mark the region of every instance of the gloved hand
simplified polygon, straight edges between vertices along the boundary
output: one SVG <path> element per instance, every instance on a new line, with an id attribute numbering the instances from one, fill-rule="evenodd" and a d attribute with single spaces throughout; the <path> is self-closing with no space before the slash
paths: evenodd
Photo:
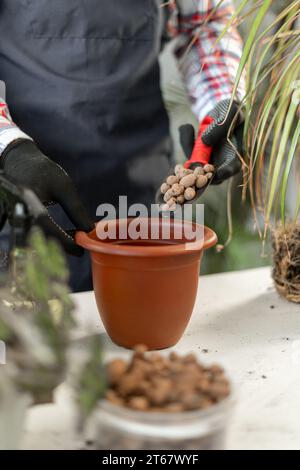
<path id="1" fill-rule="evenodd" d="M 77 192 L 68 174 L 57 164 L 44 155 L 37 147 L 33 141 L 23 139 L 12 143 L 8 147 L 0 158 L 0 164 L 6 175 L 14 179 L 16 183 L 28 188 L 32 190 L 40 200 L 46 205 L 53 203 L 59 203 L 77 229 L 88 231 L 92 230 L 93 226 L 80 200 Z M 65 233 L 63 229 L 52 220 L 49 214 L 49 224 L 47 232 L 59 240 L 67 251 L 71 254 L 79 255 L 83 252 L 75 243 L 73 239 Z"/>
<path id="2" fill-rule="evenodd" d="M 233 132 L 230 136 L 231 144 L 227 139 L 228 132 L 231 127 L 233 121 L 236 117 L 238 110 L 238 105 L 234 102 L 231 107 L 229 113 L 230 100 L 228 99 L 219 103 L 205 119 L 201 124 L 199 134 L 196 140 L 193 126 L 189 124 L 180 127 L 180 141 L 186 156 L 188 160 L 185 166 L 191 168 L 205 163 L 206 158 L 211 152 L 210 161 L 216 168 L 216 172 L 210 184 L 218 184 L 238 173 L 241 169 L 241 161 L 238 154 L 242 155 L 243 151 L 243 120 L 240 113 L 234 124 Z M 208 147 L 212 147 L 211 151 Z"/>

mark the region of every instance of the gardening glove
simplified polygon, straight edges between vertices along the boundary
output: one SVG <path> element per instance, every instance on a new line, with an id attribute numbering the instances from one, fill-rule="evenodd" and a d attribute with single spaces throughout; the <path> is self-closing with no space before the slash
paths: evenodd
<path id="1" fill-rule="evenodd" d="M 213 184 L 219 184 L 238 173 L 241 169 L 242 164 L 239 155 L 242 155 L 243 145 L 243 121 L 241 113 L 237 118 L 238 108 L 238 104 L 234 102 L 228 112 L 230 104 L 230 100 L 228 99 L 220 102 L 202 122 L 200 125 L 198 137 L 195 142 L 195 134 L 193 126 L 189 124 L 180 127 L 180 139 L 182 147 L 188 160 L 185 165 L 186 168 L 191 168 L 208 163 L 214 164 L 216 172 L 211 182 Z M 230 144 L 227 139 L 228 132 L 231 127 L 233 123 L 233 131 L 230 136 Z"/>
<path id="2" fill-rule="evenodd" d="M 5 174 L 10 177 L 18 184 L 33 191 L 36 195 L 46 206 L 51 204 L 58 203 L 60 204 L 74 225 L 76 229 L 87 231 L 93 230 L 92 224 L 80 200 L 77 192 L 69 176 L 59 165 L 52 161 L 39 150 L 34 142 L 25 139 L 21 139 L 9 145 L 0 158 L 0 163 Z M 57 225 L 47 212 L 46 223 L 43 220 L 43 228 L 46 234 L 58 239 L 69 254 L 80 255 L 83 251 L 75 243 L 73 238 Z"/>

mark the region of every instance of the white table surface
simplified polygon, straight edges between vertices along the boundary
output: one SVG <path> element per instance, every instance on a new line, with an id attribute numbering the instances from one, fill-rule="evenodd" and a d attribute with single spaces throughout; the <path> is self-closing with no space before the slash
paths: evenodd
<path id="1" fill-rule="evenodd" d="M 228 449 L 300 449 L 300 306 L 289 303 L 279 298 L 273 287 L 268 267 L 252 270 L 205 276 L 201 277 L 196 304 L 191 321 L 183 337 L 177 345 L 176 350 L 181 353 L 196 352 L 202 360 L 222 363 L 236 384 L 238 402 L 230 429 L 228 444 Z M 55 403 L 51 405 L 36 406 L 29 411 L 23 443 L 23 449 L 77 449 L 82 445 L 73 435 L 74 412 L 67 385 L 62 385 L 57 390 Z M 77 332 L 78 336 L 97 332 L 103 336 L 108 354 L 125 355 L 125 350 L 114 345 L 106 336 L 97 311 L 93 293 L 74 294 L 77 309 L 76 313 L 79 324 Z"/>

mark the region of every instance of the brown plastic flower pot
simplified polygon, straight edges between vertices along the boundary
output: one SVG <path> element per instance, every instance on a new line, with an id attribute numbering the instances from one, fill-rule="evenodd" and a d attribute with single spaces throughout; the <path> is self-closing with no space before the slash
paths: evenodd
<path id="1" fill-rule="evenodd" d="M 207 227 L 203 227 L 203 236 L 188 241 L 183 235 L 178 241 L 174 231 L 187 224 L 194 229 L 199 226 L 187 221 L 163 219 L 143 219 L 145 223 L 159 230 L 158 239 L 141 239 L 135 240 L 118 238 L 121 228 L 127 228 L 133 219 L 121 219 L 108 222 L 116 229 L 117 239 L 100 240 L 97 235 L 98 229 L 107 226 L 107 221 L 100 221 L 96 229 L 89 233 L 81 232 L 76 233 L 76 240 L 79 245 L 90 251 L 92 261 L 93 283 L 98 308 L 105 327 L 112 340 L 120 346 L 131 348 L 138 344 L 145 344 L 150 350 L 167 348 L 177 343 L 182 336 L 192 314 L 197 292 L 201 260 L 204 251 L 217 243 L 217 235 Z M 163 231 L 167 223 L 171 229 L 171 234 L 167 239 Z"/>

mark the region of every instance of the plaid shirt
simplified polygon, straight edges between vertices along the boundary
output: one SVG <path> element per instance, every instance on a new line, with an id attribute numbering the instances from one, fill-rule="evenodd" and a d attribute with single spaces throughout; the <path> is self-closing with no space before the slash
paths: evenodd
<path id="1" fill-rule="evenodd" d="M 168 8 L 168 21 L 167 26 L 169 37 L 178 37 L 175 53 L 179 62 L 179 67 L 191 99 L 192 109 L 200 121 L 211 111 L 218 102 L 231 97 L 236 74 L 242 51 L 242 42 L 237 29 L 232 27 L 215 46 L 215 42 L 233 13 L 234 8 L 231 0 L 224 0 L 220 4 L 220 0 L 161 0 L 163 7 Z M 0 155 L 11 141 L 21 138 L 30 138 L 25 134 L 13 123 L 7 106 L 4 100 L 0 98 Z M 237 99 L 242 99 L 245 87 L 242 79 L 238 90 Z"/>
<path id="2" fill-rule="evenodd" d="M 0 97 L 0 156 L 7 146 L 14 141 L 20 139 L 29 139 L 31 140 L 29 136 L 23 132 L 16 126 L 12 120 L 8 107 L 3 98 Z"/>
<path id="3" fill-rule="evenodd" d="M 236 28 L 232 26 L 216 45 L 214 44 L 234 12 L 234 7 L 231 0 L 181 0 L 170 0 L 169 5 L 170 12 L 169 31 L 172 37 L 179 36 L 178 44 L 175 51 L 179 61 L 179 66 L 192 103 L 192 109 L 200 121 L 221 101 L 231 97 L 238 67 L 242 52 L 242 40 Z M 241 101 L 245 93 L 245 82 L 243 77 L 239 85 L 236 98 Z"/>

